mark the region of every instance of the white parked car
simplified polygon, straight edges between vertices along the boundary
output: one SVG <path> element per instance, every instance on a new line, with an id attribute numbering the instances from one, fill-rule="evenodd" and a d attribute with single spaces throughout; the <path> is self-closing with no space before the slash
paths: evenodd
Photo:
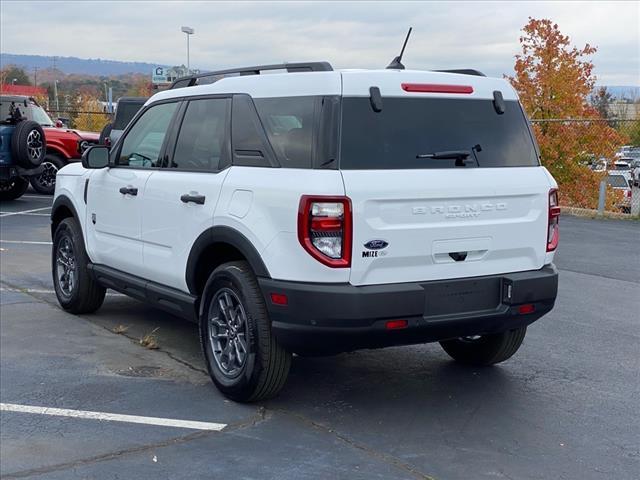
<path id="1" fill-rule="evenodd" d="M 253 67 L 211 73 L 178 80 L 173 87 L 150 98 L 112 149 L 93 147 L 84 154 L 83 163 L 66 167 L 59 172 L 52 215 L 53 280 L 60 305 L 71 313 L 89 313 L 99 308 L 109 287 L 199 323 L 203 350 L 212 380 L 230 398 L 246 402 L 275 395 L 283 387 L 293 354 L 330 354 L 348 350 L 438 341 L 453 359 L 477 366 L 505 361 L 520 348 L 527 326 L 554 308 L 558 277 L 553 261 L 559 238 L 557 184 L 541 163 L 532 132 L 513 88 L 504 79 L 488 78 L 478 73 L 389 70 L 334 71 L 326 62 Z M 283 73 L 259 74 L 272 69 Z"/>

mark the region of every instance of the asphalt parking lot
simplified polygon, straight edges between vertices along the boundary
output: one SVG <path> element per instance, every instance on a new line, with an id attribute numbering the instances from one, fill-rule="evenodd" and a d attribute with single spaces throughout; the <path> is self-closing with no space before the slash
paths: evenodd
<path id="1" fill-rule="evenodd" d="M 531 326 L 522 348 L 513 359 L 497 367 L 482 369 L 457 366 L 436 344 L 351 353 L 327 358 L 295 358 L 288 384 L 277 399 L 254 405 L 239 405 L 222 398 L 204 372 L 195 326 L 123 296 L 111 293 L 97 314 L 76 317 L 59 310 L 51 286 L 49 217 L 51 198 L 29 193 L 15 202 L 0 204 L 0 402 L 0 474 L 3 478 L 92 479 L 224 478 L 263 479 L 605 479 L 638 479 L 640 468 L 640 222 L 562 217 L 561 246 L 556 260 L 561 274 L 559 297 L 554 312 Z M 16 411 L 20 406 L 69 409 L 68 416 L 48 415 L 46 411 Z M 160 348 L 147 350 L 138 340 L 153 331 Z M 206 422 L 211 429 L 189 428 L 182 421 Z M 105 414 L 130 415 L 123 421 L 107 421 Z M 78 418 L 79 412 L 101 412 L 90 418 Z"/>

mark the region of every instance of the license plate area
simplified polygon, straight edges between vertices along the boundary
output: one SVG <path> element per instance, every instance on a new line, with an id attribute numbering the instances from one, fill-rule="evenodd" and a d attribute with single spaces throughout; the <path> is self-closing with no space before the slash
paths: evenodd
<path id="1" fill-rule="evenodd" d="M 432 282 L 423 285 L 425 292 L 425 317 L 429 317 L 487 311 L 494 310 L 499 306 L 501 298 L 501 288 L 502 280 L 499 276 L 491 278 L 485 278 Z"/>

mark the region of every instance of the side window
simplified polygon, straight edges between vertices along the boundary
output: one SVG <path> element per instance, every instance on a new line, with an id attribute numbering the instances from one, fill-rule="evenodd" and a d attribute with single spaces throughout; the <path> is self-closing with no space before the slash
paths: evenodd
<path id="1" fill-rule="evenodd" d="M 233 165 L 250 166 L 259 166 L 268 167 L 273 165 L 277 165 L 273 159 L 273 153 L 265 134 L 251 99 L 248 95 L 237 95 L 233 97 L 232 118 L 232 127 Z"/>
<path id="2" fill-rule="evenodd" d="M 160 167 L 160 152 L 171 120 L 177 108 L 179 103 L 175 102 L 156 105 L 148 109 L 136 122 L 124 138 L 116 165 L 144 168 Z"/>
<path id="3" fill-rule="evenodd" d="M 302 97 L 288 97 L 255 99 L 256 108 L 264 126 L 270 142 L 276 153 L 282 167 L 291 168 L 311 168 L 314 137 L 315 110 L 317 97 L 304 96 Z"/>
<path id="4" fill-rule="evenodd" d="M 168 167 L 187 170 L 212 171 L 218 170 L 220 164 L 228 164 L 226 142 L 227 137 L 229 112 L 231 100 L 223 98 L 216 99 L 190 100 L 180 128 L 173 157 Z"/>

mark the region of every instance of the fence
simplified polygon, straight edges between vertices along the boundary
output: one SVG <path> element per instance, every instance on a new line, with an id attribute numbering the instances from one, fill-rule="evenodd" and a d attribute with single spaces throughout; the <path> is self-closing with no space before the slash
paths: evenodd
<path id="1" fill-rule="evenodd" d="M 561 203 L 563 207 L 602 215 L 607 214 L 637 217 L 640 213 L 640 191 L 638 187 L 640 179 L 640 119 L 584 119 L 558 119 L 532 120 L 537 140 L 540 145 L 543 164 L 550 170 L 560 185 Z"/>
<path id="2" fill-rule="evenodd" d="M 60 119 L 66 127 L 85 131 L 100 132 L 106 124 L 112 121 L 112 115 L 101 111 L 58 110 L 49 110 L 48 112 L 50 116 L 54 121 Z"/>

